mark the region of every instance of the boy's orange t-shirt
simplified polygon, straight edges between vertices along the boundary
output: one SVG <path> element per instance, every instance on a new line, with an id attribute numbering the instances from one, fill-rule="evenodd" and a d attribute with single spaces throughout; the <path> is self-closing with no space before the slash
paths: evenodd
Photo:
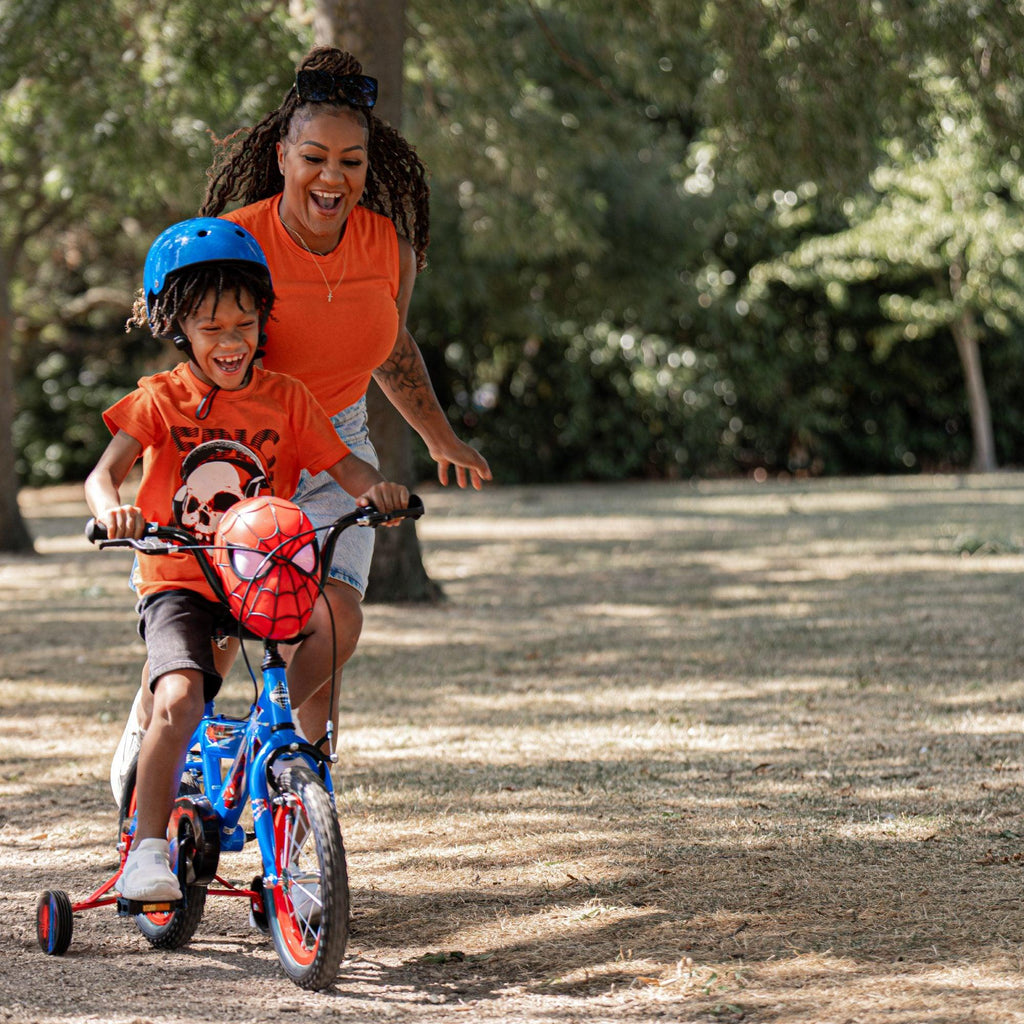
<path id="1" fill-rule="evenodd" d="M 320 406 L 301 382 L 254 366 L 249 384 L 240 389 L 215 391 L 206 419 L 196 419 L 197 408 L 212 389 L 196 377 L 187 361 L 172 370 L 140 379 L 137 389 L 106 410 L 102 416 L 111 434 L 123 430 L 143 446 L 143 475 L 135 501 L 147 521 L 180 525 L 204 541 L 211 541 L 221 515 L 238 499 L 270 493 L 290 499 L 304 468 L 315 474 L 333 466 L 350 453 Z M 139 555 L 136 585 L 141 596 L 168 589 L 189 589 L 215 599 L 192 553 L 175 553 L 167 555 Z"/>
<path id="2" fill-rule="evenodd" d="M 262 364 L 268 369 L 294 376 L 308 386 L 330 417 L 365 396 L 372 372 L 390 356 L 398 333 L 399 251 L 396 231 L 390 219 L 357 205 L 349 214 L 342 240 L 332 253 L 319 257 L 302 248 L 284 227 L 278 215 L 280 194 L 223 215 L 251 232 L 264 250 L 271 273 L 276 299 L 266 331 L 268 340 Z M 333 299 L 328 303 L 328 284 L 333 288 Z"/>

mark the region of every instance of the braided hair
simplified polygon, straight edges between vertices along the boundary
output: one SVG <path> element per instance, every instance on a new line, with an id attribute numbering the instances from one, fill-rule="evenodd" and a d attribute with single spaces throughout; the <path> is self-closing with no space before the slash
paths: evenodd
<path id="1" fill-rule="evenodd" d="M 241 262 L 222 260 L 189 265 L 168 274 L 161 292 L 152 299 L 147 313 L 146 297 L 140 289 L 125 327 L 129 331 L 134 327 L 149 328 L 156 337 L 176 338 L 184 333 L 181 325 L 185 319 L 194 314 L 211 290 L 215 293 L 215 307 L 225 295 L 233 295 L 240 308 L 244 291 L 254 300 L 261 331 L 269 318 L 275 297 L 269 275 L 260 272 L 252 265 Z"/>
<path id="2" fill-rule="evenodd" d="M 361 205 L 392 220 L 399 235 L 409 241 L 416 254 L 418 271 L 425 266 L 429 235 L 429 188 L 424 164 L 401 134 L 375 115 L 371 109 L 352 106 L 339 99 L 320 104 L 301 101 L 293 85 L 278 108 L 270 113 L 250 129 L 241 129 L 221 141 L 209 172 L 207 190 L 200 211 L 200 216 L 219 216 L 233 199 L 245 206 L 282 192 L 284 184 L 276 156 L 276 144 L 287 137 L 294 120 L 310 117 L 317 109 L 326 106 L 354 112 L 366 129 L 368 138 L 368 172 Z M 304 57 L 297 70 L 320 70 L 336 75 L 362 74 L 362 66 L 352 55 L 333 47 L 315 47 Z"/>

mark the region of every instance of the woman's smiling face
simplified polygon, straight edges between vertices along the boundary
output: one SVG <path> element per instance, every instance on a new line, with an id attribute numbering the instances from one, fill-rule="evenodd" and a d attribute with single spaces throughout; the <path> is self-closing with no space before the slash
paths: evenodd
<path id="1" fill-rule="evenodd" d="M 313 251 L 328 252 L 338 244 L 346 219 L 363 194 L 368 170 L 367 134 L 357 115 L 349 109 L 315 105 L 309 117 L 295 114 L 287 138 L 277 143 L 277 156 L 284 183 L 280 214 L 287 227 L 298 233 Z"/>
<path id="2" fill-rule="evenodd" d="M 236 295 L 233 290 L 224 291 L 219 297 L 215 289 L 210 289 L 192 313 L 181 321 L 181 327 L 191 347 L 191 361 L 197 374 L 204 383 L 218 386 L 224 390 L 235 390 L 243 386 L 257 349 L 260 337 L 260 324 L 255 302 L 249 293 L 243 289 Z"/>

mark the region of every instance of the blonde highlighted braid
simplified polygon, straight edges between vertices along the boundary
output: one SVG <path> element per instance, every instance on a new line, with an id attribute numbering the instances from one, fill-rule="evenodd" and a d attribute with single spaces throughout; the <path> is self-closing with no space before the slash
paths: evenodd
<path id="1" fill-rule="evenodd" d="M 276 156 L 276 143 L 287 137 L 296 116 L 306 118 L 323 106 L 352 110 L 365 122 L 368 136 L 368 171 L 366 185 L 360 204 L 391 219 L 399 235 L 409 241 L 416 253 L 418 270 L 425 266 L 429 235 L 429 188 L 423 163 L 402 135 L 367 109 L 335 101 L 328 103 L 304 103 L 292 86 L 279 107 L 249 129 L 241 129 L 221 141 L 208 175 L 208 185 L 199 216 L 219 216 L 233 200 L 244 206 L 282 192 L 284 184 Z M 362 74 L 361 64 L 352 55 L 332 47 L 316 47 L 304 57 L 297 70 L 322 70 L 337 75 Z"/>

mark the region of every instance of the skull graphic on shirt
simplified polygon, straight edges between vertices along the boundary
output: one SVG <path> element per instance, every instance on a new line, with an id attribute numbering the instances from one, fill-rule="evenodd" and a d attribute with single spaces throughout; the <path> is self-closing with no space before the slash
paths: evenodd
<path id="1" fill-rule="evenodd" d="M 177 523 L 205 542 L 212 542 L 222 515 L 237 502 L 245 498 L 256 496 L 267 483 L 267 474 L 259 458 L 252 450 L 237 442 L 218 440 L 199 445 L 189 453 L 182 466 L 182 484 L 173 497 L 173 510 Z"/>

